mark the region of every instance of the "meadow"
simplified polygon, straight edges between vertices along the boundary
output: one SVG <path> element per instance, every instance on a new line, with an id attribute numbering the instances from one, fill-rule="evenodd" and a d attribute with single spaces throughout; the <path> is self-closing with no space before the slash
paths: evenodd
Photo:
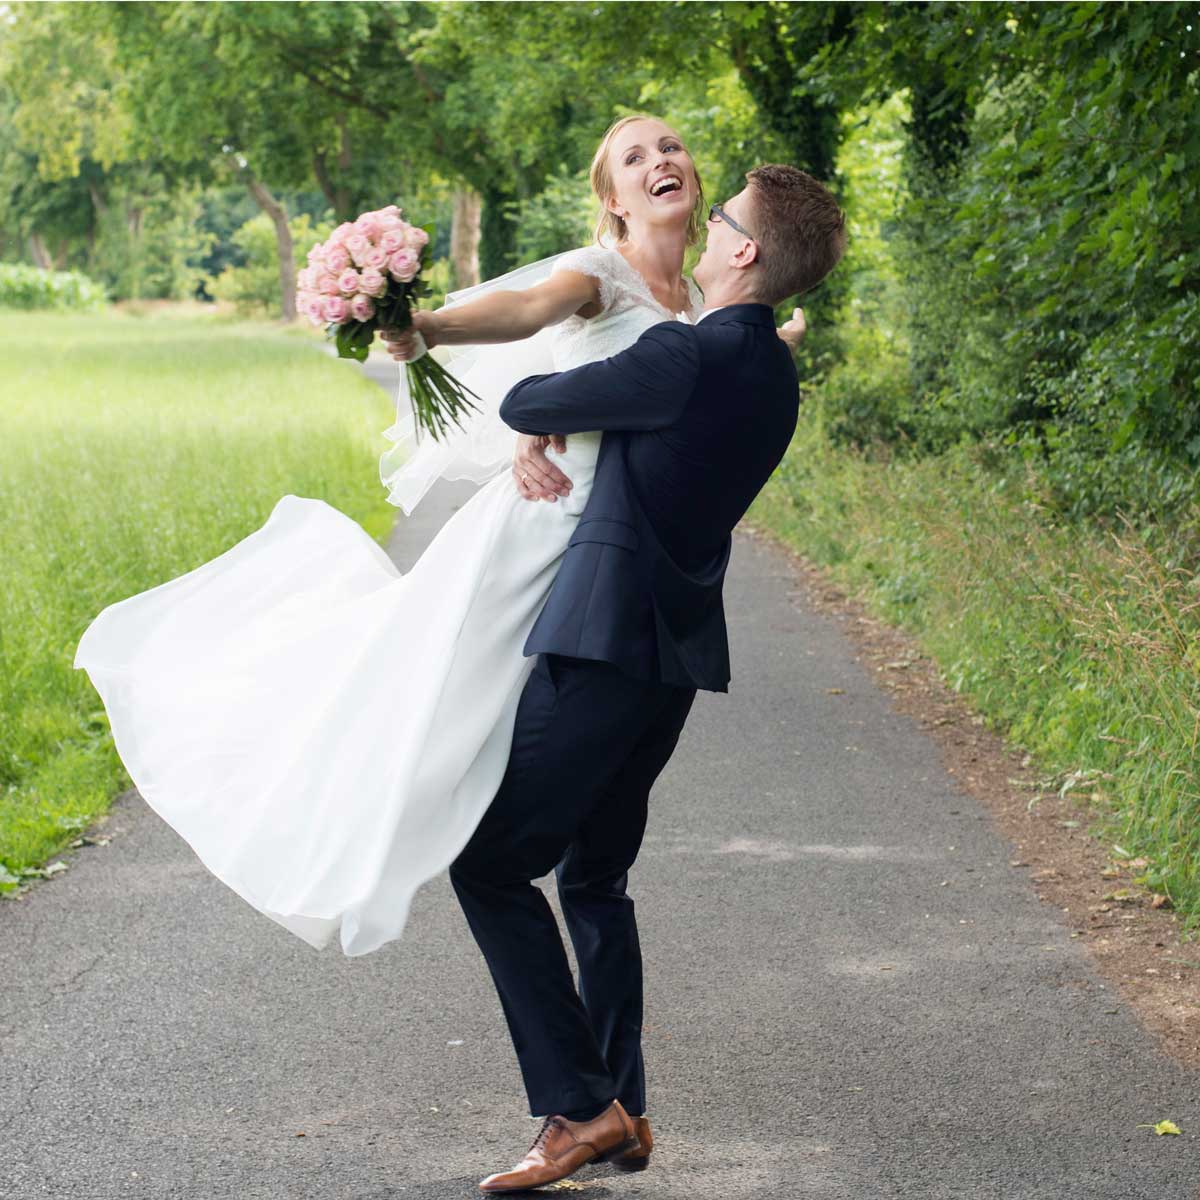
<path id="1" fill-rule="evenodd" d="M 128 781 L 113 749 L 105 713 L 85 674 L 72 668 L 75 644 L 91 619 L 108 604 L 178 576 L 229 548 L 263 523 L 278 499 L 288 493 L 323 499 L 357 520 L 378 540 L 385 539 L 395 515 L 378 481 L 377 457 L 387 444 L 379 434 L 393 419 L 389 399 L 352 364 L 328 357 L 307 331 L 194 317 L 0 312 L 0 584 L 0 889 L 12 889 L 102 813 Z"/>

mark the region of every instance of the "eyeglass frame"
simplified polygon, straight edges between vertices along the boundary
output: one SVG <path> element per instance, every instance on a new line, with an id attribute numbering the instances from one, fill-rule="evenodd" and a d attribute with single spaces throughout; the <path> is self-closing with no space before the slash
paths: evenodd
<path id="1" fill-rule="evenodd" d="M 728 224 L 738 232 L 758 244 L 758 240 L 754 235 L 725 212 L 721 206 L 715 202 L 710 205 L 709 216 L 710 220 L 715 218 Z"/>

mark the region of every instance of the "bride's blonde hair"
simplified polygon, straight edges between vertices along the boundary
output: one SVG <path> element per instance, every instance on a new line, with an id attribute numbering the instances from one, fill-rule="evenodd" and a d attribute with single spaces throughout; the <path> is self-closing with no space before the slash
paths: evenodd
<path id="1" fill-rule="evenodd" d="M 634 113 L 621 118 L 612 124 L 603 136 L 593 158 L 590 169 L 590 182 L 593 192 L 601 206 L 601 215 L 595 231 L 595 239 L 598 244 L 621 243 L 628 239 L 628 231 L 625 221 L 607 208 L 607 203 L 613 192 L 613 181 L 609 163 L 609 155 L 613 141 L 620 130 L 633 122 L 647 120 L 662 122 L 658 117 L 644 113 Z M 698 241 L 705 222 L 706 210 L 702 184 L 693 160 L 692 168 L 697 188 L 696 205 L 689 217 L 686 234 L 688 246 Z"/>

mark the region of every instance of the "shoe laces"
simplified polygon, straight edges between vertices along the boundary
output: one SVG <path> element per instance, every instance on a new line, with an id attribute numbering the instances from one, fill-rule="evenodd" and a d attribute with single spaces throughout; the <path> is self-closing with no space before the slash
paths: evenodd
<path id="1" fill-rule="evenodd" d="M 551 1132 L 563 1127 L 562 1121 L 556 1116 L 551 1116 L 546 1118 L 541 1128 L 530 1149 L 530 1153 L 543 1147 Z"/>

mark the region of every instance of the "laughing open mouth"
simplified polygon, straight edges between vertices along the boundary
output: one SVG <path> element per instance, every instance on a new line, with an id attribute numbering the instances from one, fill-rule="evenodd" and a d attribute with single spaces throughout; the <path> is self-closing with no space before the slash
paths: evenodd
<path id="1" fill-rule="evenodd" d="M 668 193 L 682 190 L 683 186 L 682 182 L 677 176 L 668 176 L 662 178 L 654 183 L 650 189 L 650 194 L 655 197 L 663 195 Z"/>

